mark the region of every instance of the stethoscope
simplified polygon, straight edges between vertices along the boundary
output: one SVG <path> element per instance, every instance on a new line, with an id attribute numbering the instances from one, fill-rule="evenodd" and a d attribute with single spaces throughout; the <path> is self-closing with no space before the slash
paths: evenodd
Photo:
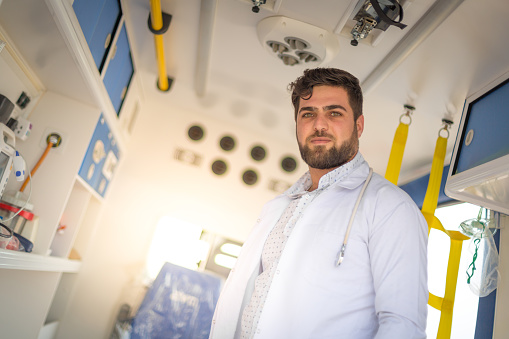
<path id="1" fill-rule="evenodd" d="M 340 251 L 337 256 L 336 262 L 336 266 L 338 266 L 342 263 L 351 228 L 357 211 L 358 207 L 363 196 L 367 186 L 371 179 L 373 172 L 373 170 L 370 166 L 369 171 L 369 173 L 354 206 L 345 235 L 345 237 Z"/>

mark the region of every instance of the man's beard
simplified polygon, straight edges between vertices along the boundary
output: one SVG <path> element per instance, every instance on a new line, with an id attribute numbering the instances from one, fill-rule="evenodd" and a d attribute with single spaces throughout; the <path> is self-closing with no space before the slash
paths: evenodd
<path id="1" fill-rule="evenodd" d="M 355 155 L 358 149 L 359 143 L 357 135 L 357 126 L 354 124 L 354 129 L 350 138 L 350 139 L 344 141 L 340 147 L 334 146 L 330 149 L 326 151 L 326 145 L 315 146 L 313 150 L 307 145 L 307 141 L 314 137 L 328 137 L 335 143 L 336 138 L 331 135 L 324 133 L 315 132 L 315 134 L 307 138 L 305 143 L 303 146 L 299 141 L 298 144 L 302 159 L 312 168 L 319 169 L 327 169 L 336 168 L 350 161 Z"/>

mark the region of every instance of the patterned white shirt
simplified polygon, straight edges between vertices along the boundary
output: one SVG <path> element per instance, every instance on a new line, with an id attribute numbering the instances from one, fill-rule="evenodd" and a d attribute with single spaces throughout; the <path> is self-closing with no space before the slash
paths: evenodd
<path id="1" fill-rule="evenodd" d="M 356 156 L 352 161 L 326 174 L 321 178 L 317 189 L 311 192 L 306 191 L 311 187 L 312 182 L 309 172 L 303 175 L 285 194 L 292 200 L 286 208 L 267 238 L 263 248 L 262 257 L 262 271 L 255 281 L 255 285 L 254 290 L 248 305 L 244 308 L 241 319 L 242 339 L 249 339 L 253 337 L 266 299 L 269 292 L 272 280 L 277 271 L 278 263 L 287 241 L 295 225 L 302 215 L 306 208 L 317 196 L 328 188 L 334 183 L 339 181 L 351 171 L 363 157 Z"/>

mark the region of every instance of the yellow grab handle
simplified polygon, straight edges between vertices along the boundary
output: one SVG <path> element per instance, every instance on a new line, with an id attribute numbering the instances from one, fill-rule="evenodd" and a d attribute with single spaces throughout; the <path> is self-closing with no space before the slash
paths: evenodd
<path id="1" fill-rule="evenodd" d="M 429 181 L 423 204 L 422 208 L 422 212 L 434 214 L 437 207 L 440 188 L 442 176 L 447 145 L 447 139 L 439 135 L 436 144 Z"/>
<path id="2" fill-rule="evenodd" d="M 447 139 L 439 135 L 436 144 L 428 185 L 421 212 L 423 213 L 428 225 L 428 237 L 432 228 L 444 232 L 450 239 L 450 246 L 444 297 L 442 298 L 430 293 L 429 296 L 428 304 L 441 312 L 440 321 L 436 339 L 449 339 L 451 334 L 453 311 L 458 274 L 462 245 L 463 241 L 469 238 L 457 231 L 449 230 L 445 229 L 438 218 L 434 215 L 437 207 L 442 177 L 447 144 Z"/>
<path id="3" fill-rule="evenodd" d="M 400 123 L 395 133 L 388 164 L 385 175 L 385 178 L 393 184 L 397 185 L 398 180 L 401 168 L 403 156 L 405 148 L 408 135 L 409 125 L 401 122 Z"/>

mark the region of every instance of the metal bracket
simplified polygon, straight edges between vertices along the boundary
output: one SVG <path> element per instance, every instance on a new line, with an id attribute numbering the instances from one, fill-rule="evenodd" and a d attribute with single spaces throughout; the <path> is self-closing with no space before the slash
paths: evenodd
<path id="1" fill-rule="evenodd" d="M 162 17 L 163 25 L 161 29 L 157 30 L 153 29 L 153 28 L 151 20 L 151 16 L 149 12 L 148 21 L 148 26 L 149 30 L 154 34 L 159 35 L 165 34 L 168 29 L 172 18 L 172 15 L 162 12 Z"/>

